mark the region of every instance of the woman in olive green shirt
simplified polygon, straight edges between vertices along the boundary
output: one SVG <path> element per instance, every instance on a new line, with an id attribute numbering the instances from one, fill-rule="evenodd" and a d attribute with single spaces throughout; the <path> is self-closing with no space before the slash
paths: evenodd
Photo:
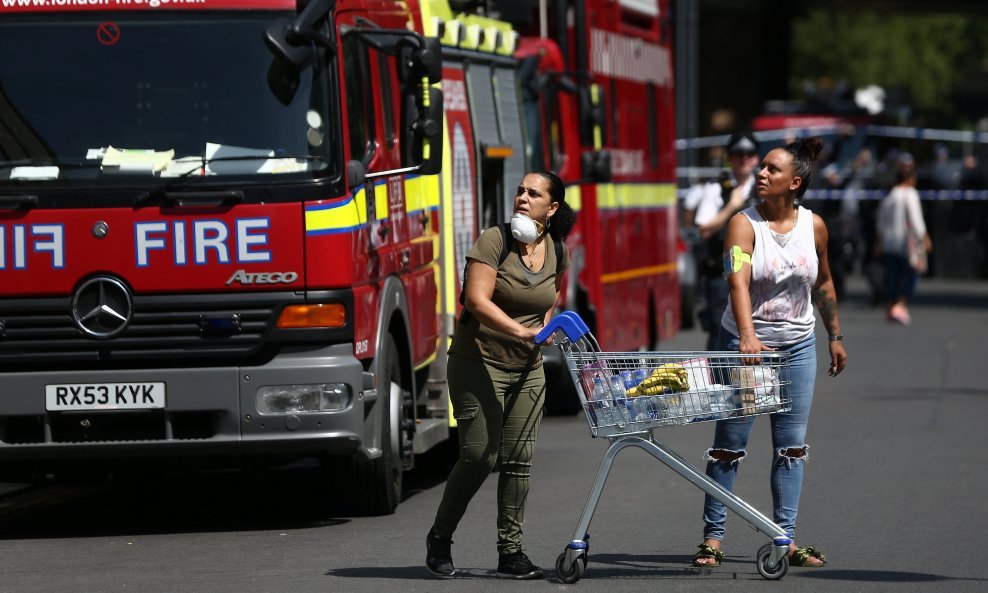
<path id="1" fill-rule="evenodd" d="M 499 226 L 485 230 L 467 254 L 467 272 L 464 287 L 464 313 L 458 320 L 449 352 L 448 377 L 450 396 L 458 426 L 460 457 L 449 476 L 435 521 L 427 539 L 427 568 L 437 576 L 452 576 L 455 571 L 451 557 L 452 535 L 476 492 L 499 461 L 498 487 L 497 548 L 499 555 L 497 576 L 516 579 L 542 578 L 543 574 L 521 551 L 522 531 L 532 456 L 544 406 L 545 384 L 541 354 L 533 339 L 548 320 L 557 300 L 564 271 L 569 265 L 568 251 L 562 243 L 575 222 L 575 214 L 565 202 L 565 186 L 552 172 L 541 171 L 527 174 L 517 188 L 511 238 L 506 236 Z M 507 259 L 500 258 L 504 240 L 512 242 Z M 556 241 L 563 245 L 557 252 Z"/>

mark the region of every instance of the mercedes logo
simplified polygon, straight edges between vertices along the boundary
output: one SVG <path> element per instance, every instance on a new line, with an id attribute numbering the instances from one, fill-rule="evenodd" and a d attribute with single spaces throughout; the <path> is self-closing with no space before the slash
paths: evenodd
<path id="1" fill-rule="evenodd" d="M 124 283 L 114 277 L 102 276 L 89 279 L 77 289 L 72 299 L 71 310 L 72 317 L 77 327 L 89 337 L 100 339 L 111 338 L 121 333 L 129 324 L 133 311 L 131 295 Z"/>

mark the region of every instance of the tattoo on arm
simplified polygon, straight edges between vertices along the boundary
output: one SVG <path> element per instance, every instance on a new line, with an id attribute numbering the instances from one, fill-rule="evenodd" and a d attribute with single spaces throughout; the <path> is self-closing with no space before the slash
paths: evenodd
<path id="1" fill-rule="evenodd" d="M 836 316 L 837 310 L 837 303 L 835 298 L 830 295 L 828 291 L 821 288 L 818 288 L 813 290 L 813 300 L 820 312 L 824 324 L 829 328 Z"/>

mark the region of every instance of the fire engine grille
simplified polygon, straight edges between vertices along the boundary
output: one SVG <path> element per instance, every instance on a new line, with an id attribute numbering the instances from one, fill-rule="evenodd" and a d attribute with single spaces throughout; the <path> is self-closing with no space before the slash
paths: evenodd
<path id="1" fill-rule="evenodd" d="M 133 315 L 127 327 L 119 334 L 109 339 L 93 339 L 79 329 L 72 319 L 70 298 L 0 300 L 0 367 L 23 369 L 25 365 L 65 364 L 102 362 L 115 365 L 135 362 L 167 365 L 182 362 L 212 363 L 218 360 L 242 360 L 258 354 L 264 346 L 264 338 L 272 328 L 283 305 L 300 300 L 293 292 L 255 295 L 193 295 L 137 296 L 133 297 Z"/>
<path id="2" fill-rule="evenodd" d="M 202 440 L 213 438 L 217 435 L 218 414 L 210 411 L 171 412 L 167 414 L 163 411 L 142 411 L 138 412 L 118 412 L 83 415 L 79 414 L 50 414 L 46 431 L 45 416 L 20 416 L 0 417 L 0 442 L 9 445 L 56 443 L 85 443 Z"/>

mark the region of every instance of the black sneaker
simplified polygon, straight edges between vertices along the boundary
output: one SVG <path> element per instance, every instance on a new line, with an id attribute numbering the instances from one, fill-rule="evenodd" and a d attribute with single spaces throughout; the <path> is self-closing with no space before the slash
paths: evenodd
<path id="1" fill-rule="evenodd" d="M 543 571 L 537 566 L 533 564 L 523 552 L 519 551 L 512 554 L 504 555 L 500 556 L 496 576 L 502 578 L 507 578 L 519 580 L 536 579 L 544 578 Z"/>
<path id="2" fill-rule="evenodd" d="M 443 538 L 430 529 L 426 542 L 427 546 L 427 551 L 426 566 L 434 575 L 445 577 L 452 576 L 456 573 L 451 556 L 451 546 L 453 542 L 450 538 Z"/>

